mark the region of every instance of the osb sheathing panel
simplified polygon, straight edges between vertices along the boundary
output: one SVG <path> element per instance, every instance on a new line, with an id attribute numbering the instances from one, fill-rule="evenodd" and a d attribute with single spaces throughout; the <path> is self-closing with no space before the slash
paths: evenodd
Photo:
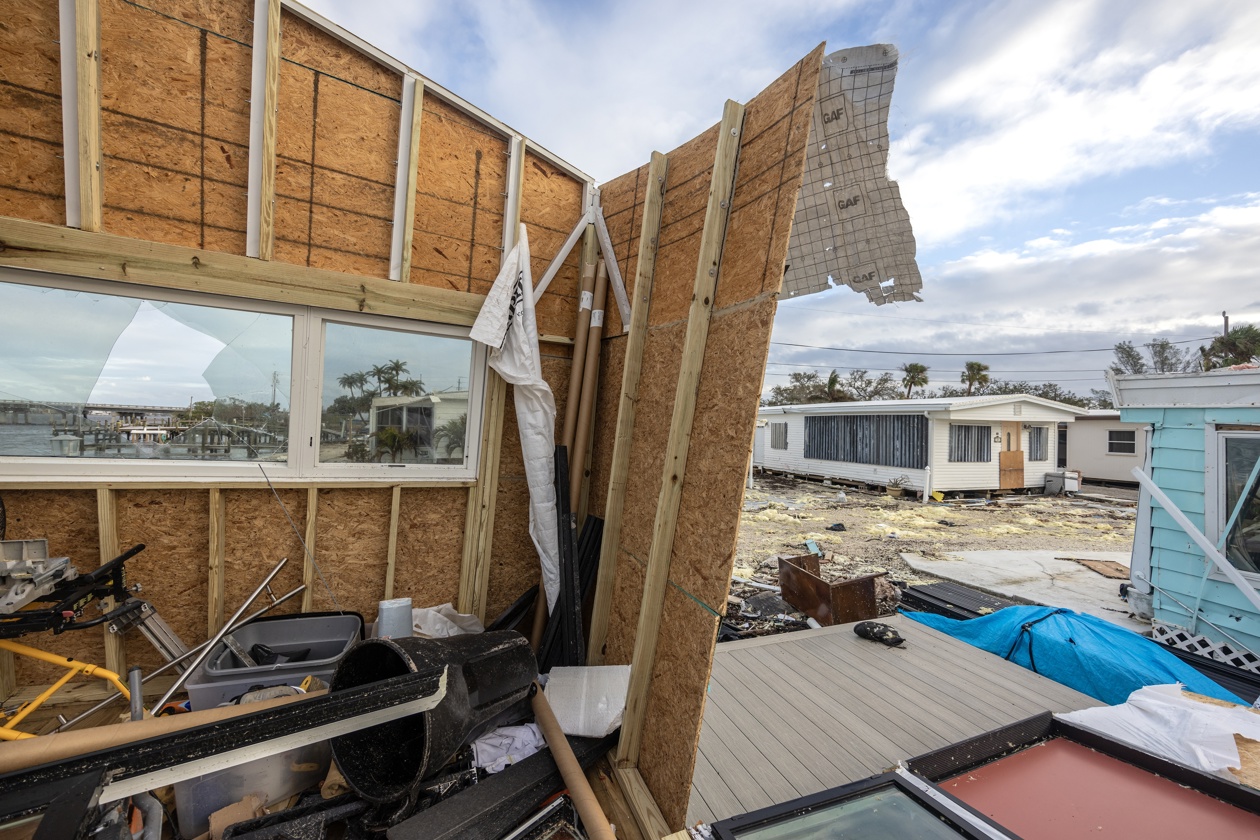
<path id="1" fill-rule="evenodd" d="M 251 44 L 253 37 L 253 4 L 239 0 L 161 0 L 161 2 L 148 4 L 173 18 L 189 22 L 242 44 Z"/>
<path id="2" fill-rule="evenodd" d="M 246 211 L 244 188 L 247 179 L 251 48 L 239 38 L 250 26 L 244 4 L 211 3 L 202 8 L 186 2 L 157 11 L 114 0 L 101 3 L 103 200 L 102 226 L 109 232 L 187 246 L 243 252 Z"/>
<path id="3" fill-rule="evenodd" d="M 415 606 L 430 606 L 457 602 L 468 492 L 465 488 L 405 488 L 401 491 L 395 566 L 394 597 L 410 597 Z"/>
<path id="4" fill-rule="evenodd" d="M 191 647 L 205 638 L 208 595 L 207 571 L 209 551 L 209 495 L 204 490 L 129 490 L 116 492 L 119 545 L 124 550 L 137 543 L 144 543 L 147 549 L 127 562 L 128 580 L 144 586 L 141 597 L 150 602 L 175 633 Z M 144 667 L 145 673 L 166 662 L 138 631 L 125 636 L 128 664 Z"/>
<path id="5" fill-rule="evenodd" d="M 31 491 L 3 490 L 0 494 L 5 506 L 7 522 L 5 537 L 9 539 L 47 539 L 50 557 L 67 556 L 80 572 L 89 572 L 100 565 L 96 491 L 92 490 L 78 491 Z M 19 641 L 51 653 L 69 656 L 100 665 L 104 664 L 103 630 L 56 634 L 49 632 L 28 635 Z M 64 675 L 66 670 L 17 656 L 15 660 L 17 685 L 47 685 Z M 100 615 L 95 606 L 89 606 L 84 613 L 85 619 Z"/>
<path id="6" fill-rule="evenodd" d="M 593 515 L 605 518 L 610 470 L 615 439 L 616 417 L 619 408 L 627 338 L 622 334 L 604 340 L 601 347 L 599 381 L 600 385 L 595 405 L 596 417 L 596 429 L 592 442 L 591 473 L 588 480 L 590 491 L 587 510 Z"/>
<path id="7" fill-rule="evenodd" d="M 532 271 L 535 278 L 541 278 L 558 253 L 583 213 L 583 184 L 536 155 L 526 152 L 522 193 L 521 219 L 528 227 Z M 542 296 L 535 304 L 539 330 L 541 334 L 573 336 L 576 328 L 581 245 L 578 241 Z"/>
<path id="8" fill-rule="evenodd" d="M 388 530 L 391 505 L 391 492 L 388 488 L 320 490 L 317 515 L 315 558 L 336 600 L 335 605 L 319 575 L 315 577 L 313 607 L 316 611 L 339 609 L 358 612 L 368 621 L 373 620 L 384 591 L 388 546 Z"/>
<path id="9" fill-rule="evenodd" d="M 626 287 L 631 306 L 635 304 L 634 289 L 638 263 L 639 237 L 642 223 L 643 207 L 648 188 L 648 167 L 644 166 L 601 187 L 601 200 L 611 243 Z M 613 305 L 606 310 L 605 337 L 624 335 L 624 324 L 617 306 Z"/>
<path id="10" fill-rule="evenodd" d="M 684 825 L 708 681 L 710 677 L 718 620 L 672 587 L 666 593 L 652 683 L 653 687 L 646 711 L 646 720 L 650 722 L 644 732 L 639 769 L 670 828 L 680 828 Z M 655 690 L 667 686 L 672 690 Z"/>
<path id="11" fill-rule="evenodd" d="M 402 89 L 401 76 L 395 71 L 356 51 L 286 10 L 282 10 L 281 28 L 282 38 L 282 57 L 330 76 L 336 77 L 356 86 L 396 100 L 400 100 Z"/>
<path id="12" fill-rule="evenodd" d="M 50 223 L 65 223 L 61 112 L 58 9 L 55 3 L 30 3 L 23 0 L 0 0 L 0 214 Z"/>
<path id="13" fill-rule="evenodd" d="M 225 513 L 224 584 L 224 621 L 232 615 L 281 559 L 289 560 L 270 586 L 277 597 L 301 585 L 303 574 L 304 550 L 293 525 L 305 536 L 307 509 L 307 491 L 303 489 L 277 489 L 276 494 L 264 489 L 223 490 Z M 272 614 L 286 614 L 300 612 L 302 596 L 297 597 L 276 608 Z M 264 594 L 246 613 L 251 613 L 269 601 Z M 204 571 L 208 578 L 208 567 Z"/>
<path id="14" fill-rule="evenodd" d="M 276 259 L 310 266 L 379 277 L 388 276 L 391 250 L 402 80 L 397 72 L 382 66 L 287 12 L 282 13 L 279 108 L 277 118 Z"/>
<path id="15" fill-rule="evenodd" d="M 786 233 L 801 181 L 807 122 L 821 60 L 821 47 L 748 104 L 732 207 L 698 394 L 663 615 L 660 625 L 639 767 L 670 826 L 680 828 L 684 819 L 716 628 L 715 611 L 721 611 L 729 576 L 755 414 L 787 242 Z M 644 573 L 650 551 L 664 457 L 710 183 L 717 131 L 712 129 L 671 153 L 661 233 L 632 441 L 629 484 L 625 501 L 607 651 L 608 662 L 627 662 L 632 654 Z M 627 180 L 611 183 L 607 200 L 626 214 L 641 201 L 636 183 L 634 202 L 626 202 Z M 618 219 L 619 239 L 638 236 Z M 602 417 L 602 430 L 609 434 L 616 417 Z"/>

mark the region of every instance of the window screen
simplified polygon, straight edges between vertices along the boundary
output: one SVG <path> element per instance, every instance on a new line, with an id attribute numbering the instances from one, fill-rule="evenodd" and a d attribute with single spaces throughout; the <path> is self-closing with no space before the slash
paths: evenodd
<path id="1" fill-rule="evenodd" d="M 1046 427 L 1034 427 L 1029 430 L 1029 455 L 1028 457 L 1030 461 L 1044 461 L 1048 460 L 1048 449 L 1047 445 L 1048 437 L 1048 431 Z"/>
<path id="2" fill-rule="evenodd" d="M 1132 430 L 1108 430 L 1108 454 L 1136 454 L 1136 431 Z"/>
<path id="3" fill-rule="evenodd" d="M 805 456 L 809 458 L 914 469 L 923 469 L 927 464 L 927 418 L 923 416 L 881 415 L 841 415 L 837 416 L 805 416 Z"/>
<path id="4" fill-rule="evenodd" d="M 770 423 L 771 443 L 771 449 L 784 450 L 788 449 L 787 434 L 787 428 L 788 424 L 785 422 L 778 422 L 776 423 Z"/>
<path id="5" fill-rule="evenodd" d="M 992 426 L 950 424 L 949 462 L 991 462 L 991 442 Z"/>

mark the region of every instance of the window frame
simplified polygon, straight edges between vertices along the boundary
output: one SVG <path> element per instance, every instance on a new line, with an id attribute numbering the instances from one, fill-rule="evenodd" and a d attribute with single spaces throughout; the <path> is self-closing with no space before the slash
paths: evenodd
<path id="1" fill-rule="evenodd" d="M 947 463 L 960 464 L 993 464 L 993 454 L 992 443 L 993 427 L 992 423 L 975 423 L 949 422 L 948 427 Z M 986 451 L 986 458 L 957 458 L 955 451 L 955 429 L 974 428 L 987 430 L 980 437 Z"/>
<path id="2" fill-rule="evenodd" d="M 768 425 L 770 426 L 769 441 L 769 448 L 776 451 L 786 451 L 789 449 L 788 424 L 786 421 L 770 421 Z M 782 439 L 782 446 L 777 445 L 776 440 L 781 433 Z"/>
<path id="3" fill-rule="evenodd" d="M 1106 428 L 1107 438 L 1107 455 L 1116 455 L 1128 457 L 1137 457 L 1138 453 L 1137 448 L 1137 430 Z M 1130 452 L 1117 451 L 1112 447 L 1117 443 L 1128 443 L 1125 441 L 1117 441 L 1113 440 L 1112 435 L 1117 433 L 1122 434 L 1129 434 L 1133 436 L 1132 445 L 1134 449 Z"/>
<path id="4" fill-rule="evenodd" d="M 1226 475 L 1225 464 L 1226 450 L 1225 441 L 1230 438 L 1260 439 L 1260 424 L 1250 428 L 1241 428 L 1232 424 L 1222 429 L 1213 424 L 1205 424 L 1205 460 L 1204 513 L 1205 535 L 1215 546 L 1220 540 L 1231 511 L 1226 507 Z M 1207 575 L 1212 581 L 1232 582 L 1213 562 Z M 1260 574 L 1242 569 L 1236 569 L 1255 588 L 1260 589 Z"/>
<path id="5" fill-rule="evenodd" d="M 484 345 L 469 339 L 470 327 L 202 292 L 0 267 L 0 284 L 14 284 L 285 316 L 292 318 L 289 411 L 289 455 L 285 462 L 78 458 L 47 456 L 5 456 L 0 459 L 0 483 L 12 485 L 54 483 L 92 485 L 104 481 L 137 485 L 170 483 L 207 484 L 255 483 L 265 478 L 277 483 L 466 484 L 476 481 L 479 462 L 488 353 Z M 468 423 L 462 464 L 318 463 L 316 441 L 320 427 L 325 325 L 329 322 L 432 336 L 468 339 L 471 346 Z"/>

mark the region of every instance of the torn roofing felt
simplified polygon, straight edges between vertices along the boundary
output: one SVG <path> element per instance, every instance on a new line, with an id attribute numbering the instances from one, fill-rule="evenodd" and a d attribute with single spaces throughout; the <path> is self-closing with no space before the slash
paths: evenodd
<path id="1" fill-rule="evenodd" d="M 823 292 L 833 285 L 847 285 L 876 304 L 917 299 L 923 283 L 915 259 L 916 247 L 908 213 L 903 206 L 897 183 L 887 178 L 888 132 L 887 121 L 898 62 L 897 48 L 884 44 L 840 50 L 824 57 L 813 114 L 804 180 L 797 203 L 782 289 L 787 297 Z"/>

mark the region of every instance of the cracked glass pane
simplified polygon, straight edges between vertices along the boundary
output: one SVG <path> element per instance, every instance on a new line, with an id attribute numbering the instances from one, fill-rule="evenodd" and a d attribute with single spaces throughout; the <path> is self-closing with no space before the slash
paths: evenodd
<path id="1" fill-rule="evenodd" d="M 124 459 L 284 461 L 287 457 L 293 319 L 287 316 L 2 282 L 0 286 L 0 457 L 41 456 Z"/>

